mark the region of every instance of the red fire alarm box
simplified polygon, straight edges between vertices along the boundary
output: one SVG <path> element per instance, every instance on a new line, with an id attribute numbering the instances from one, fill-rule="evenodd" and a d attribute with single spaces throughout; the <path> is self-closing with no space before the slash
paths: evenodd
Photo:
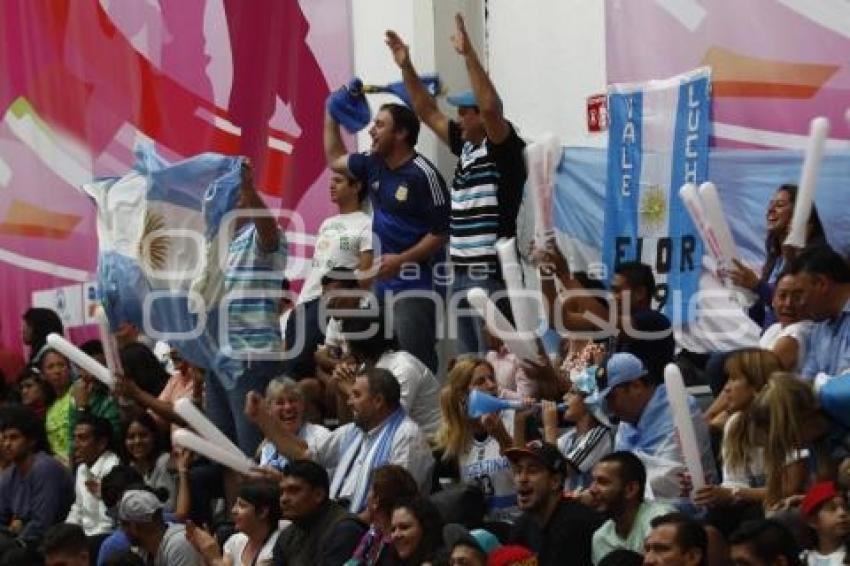
<path id="1" fill-rule="evenodd" d="M 599 132 L 606 131 L 608 127 L 607 95 L 603 94 L 598 94 L 587 97 L 587 123 L 589 132 Z"/>

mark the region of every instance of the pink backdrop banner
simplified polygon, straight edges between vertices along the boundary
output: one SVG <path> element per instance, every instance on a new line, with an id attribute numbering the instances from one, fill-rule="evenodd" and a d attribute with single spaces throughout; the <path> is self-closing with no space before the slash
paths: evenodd
<path id="1" fill-rule="evenodd" d="M 138 139 L 150 139 L 169 161 L 208 151 L 249 156 L 255 164 L 257 182 L 268 204 L 298 211 L 304 219 L 305 232 L 288 236 L 309 247 L 320 221 L 332 213 L 321 137 L 324 102 L 329 92 L 348 81 L 352 72 L 349 2 L 334 0 L 159 0 L 6 0 L 0 6 L 0 161 L 0 341 L 19 349 L 21 315 L 32 303 L 60 308 L 75 340 L 95 335 L 88 323 L 89 289 L 86 283 L 94 280 L 97 252 L 93 205 L 77 188 L 94 177 L 125 174 L 132 162 L 132 147 Z M 306 263 L 304 257 L 292 259 L 295 274 Z"/>
<path id="2" fill-rule="evenodd" d="M 706 64 L 712 67 L 714 143 L 723 147 L 778 148 L 803 148 L 812 117 L 826 115 L 831 121 L 830 147 L 850 149 L 850 127 L 842 115 L 850 105 L 850 5 L 847 1 L 774 0 L 606 0 L 606 39 L 608 83 L 634 82 L 669 77 Z"/>

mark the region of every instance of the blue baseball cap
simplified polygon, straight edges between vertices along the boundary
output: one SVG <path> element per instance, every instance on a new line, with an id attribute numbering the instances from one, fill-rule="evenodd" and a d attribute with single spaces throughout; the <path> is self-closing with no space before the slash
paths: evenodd
<path id="1" fill-rule="evenodd" d="M 492 551 L 501 546 L 499 539 L 492 533 L 488 530 L 482 529 L 467 530 L 465 526 L 457 523 L 449 523 L 444 526 L 443 531 L 443 536 L 446 547 L 451 550 L 458 545 L 463 545 L 479 549 L 484 555 L 489 555 Z"/>
<path id="2" fill-rule="evenodd" d="M 604 370 L 597 373 L 597 384 L 599 388 L 599 397 L 604 400 L 615 387 L 634 381 L 648 374 L 648 371 L 641 360 L 633 354 L 624 352 L 620 352 L 612 355 L 608 360 Z"/>
<path id="3" fill-rule="evenodd" d="M 457 107 L 478 107 L 478 104 L 472 91 L 468 90 L 454 95 L 447 96 L 448 103 Z"/>

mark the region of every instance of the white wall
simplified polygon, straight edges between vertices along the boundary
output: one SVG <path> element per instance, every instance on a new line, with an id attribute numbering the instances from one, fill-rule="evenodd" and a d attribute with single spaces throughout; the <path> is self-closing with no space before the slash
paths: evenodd
<path id="1" fill-rule="evenodd" d="M 605 90 L 605 70 L 604 0 L 489 0 L 485 29 L 484 0 L 350 0 L 352 6 L 355 73 L 369 83 L 385 83 L 400 80 L 400 74 L 383 42 L 385 29 L 395 29 L 410 46 L 414 62 L 420 73 L 438 72 L 449 92 L 468 88 L 465 67 L 453 49 L 450 38 L 454 31 L 454 14 L 459 11 L 465 15 L 468 30 L 503 99 L 507 116 L 516 123 L 523 135 L 532 138 L 544 132 L 553 132 L 560 135 L 565 145 L 605 146 L 605 134 L 588 134 L 586 127 L 586 97 Z M 434 161 L 446 173 L 452 172 L 453 160 L 428 131 L 422 136 L 419 150 Z M 373 109 L 385 99 L 372 95 Z M 368 146 L 367 136 L 360 134 L 361 147 Z M 442 103 L 443 110 L 453 114 L 454 109 Z"/>
<path id="2" fill-rule="evenodd" d="M 450 38 L 454 30 L 454 14 L 459 11 L 466 15 L 468 28 L 475 44 L 480 49 L 483 45 L 484 30 L 483 3 L 477 0 L 351 0 L 354 44 L 353 48 L 355 74 L 370 84 L 384 84 L 401 80 L 401 74 L 384 42 L 385 30 L 395 30 L 410 47 L 413 62 L 420 74 L 437 72 L 447 92 L 468 88 L 465 67 L 451 45 Z M 423 128 L 417 150 L 430 158 L 449 179 L 456 160 L 428 129 Z M 390 95 L 370 95 L 370 103 L 374 112 L 383 102 L 396 100 Z M 371 143 L 365 130 L 358 137 L 358 146 L 365 149 Z M 441 98 L 441 108 L 448 113 L 455 113 Z"/>
<path id="3" fill-rule="evenodd" d="M 503 99 L 507 116 L 518 125 L 523 135 L 532 138 L 544 132 L 553 132 L 560 136 L 564 145 L 601 147 L 608 143 L 605 134 L 589 134 L 586 125 L 586 99 L 589 95 L 605 92 L 605 49 L 604 0 L 489 0 L 488 37 L 490 74 Z"/>

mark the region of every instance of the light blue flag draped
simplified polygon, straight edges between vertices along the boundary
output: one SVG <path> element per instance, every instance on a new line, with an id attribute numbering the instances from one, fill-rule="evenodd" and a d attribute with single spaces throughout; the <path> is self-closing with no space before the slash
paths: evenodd
<path id="1" fill-rule="evenodd" d="M 610 275 L 620 263 L 638 260 L 652 267 L 658 285 L 657 306 L 675 322 L 680 320 L 692 295 L 698 290 L 702 259 L 702 244 L 697 231 L 678 195 L 679 188 L 686 182 L 700 184 L 708 179 L 708 142 L 710 130 L 710 72 L 707 67 L 665 80 L 609 87 L 608 104 L 610 119 L 604 228 L 603 260 Z"/>
<path id="2" fill-rule="evenodd" d="M 717 186 L 719 197 L 737 247 L 744 261 L 759 272 L 763 263 L 767 205 L 776 188 L 785 183 L 794 183 L 799 178 L 803 156 L 802 150 L 766 150 L 712 149 L 709 156 L 711 179 Z M 554 225 L 561 244 L 570 257 L 571 268 L 594 272 L 601 264 L 606 192 L 605 184 L 608 165 L 608 153 L 605 149 L 582 148 L 566 148 L 558 173 L 553 198 Z M 846 257 L 850 256 L 850 223 L 845 222 L 850 213 L 850 188 L 847 183 L 850 173 L 850 153 L 829 150 L 824 156 L 820 170 L 815 203 L 830 245 Z M 690 343 L 709 352 L 717 347 L 711 340 L 696 339 Z"/>
<path id="3" fill-rule="evenodd" d="M 98 204 L 97 223 L 99 244 L 98 267 L 98 293 L 113 329 L 123 322 L 133 323 L 154 339 L 165 340 L 180 350 L 182 355 L 193 364 L 206 368 L 211 368 L 217 351 L 217 303 L 189 305 L 189 290 L 194 280 L 210 269 L 206 264 L 206 243 L 216 238 L 223 216 L 237 205 L 242 158 L 209 153 L 201 154 L 173 164 L 160 157 L 151 144 L 138 144 L 134 151 L 135 162 L 131 170 L 120 178 L 98 179 L 82 188 Z"/>

